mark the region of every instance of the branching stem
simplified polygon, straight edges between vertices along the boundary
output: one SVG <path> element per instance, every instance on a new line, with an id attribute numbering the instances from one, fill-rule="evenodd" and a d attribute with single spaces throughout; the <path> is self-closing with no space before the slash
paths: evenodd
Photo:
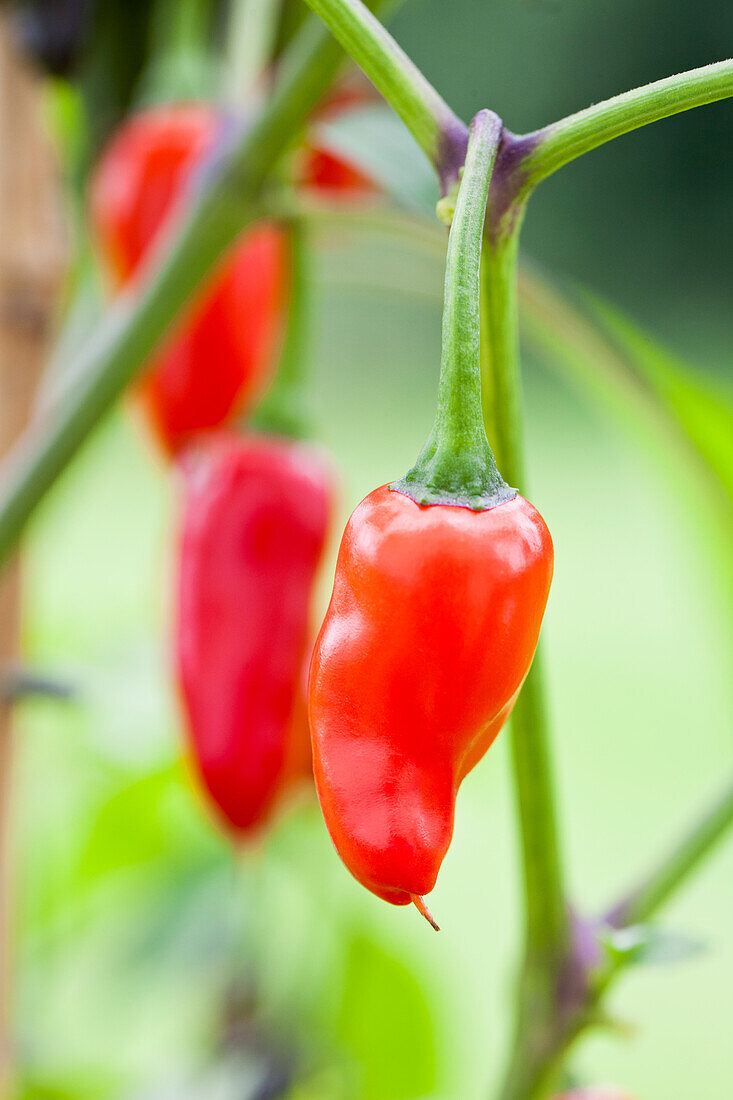
<path id="1" fill-rule="evenodd" d="M 612 139 L 648 124 L 701 105 L 733 96 L 733 59 L 728 59 L 656 81 L 600 102 L 551 124 L 527 137 L 536 143 L 522 163 L 523 191 L 528 192 L 538 183 L 565 164 Z"/>
<path id="2" fill-rule="evenodd" d="M 631 890 L 625 898 L 614 906 L 606 919 L 608 923 L 616 927 L 624 927 L 644 922 L 654 915 L 657 911 L 699 865 L 733 824 L 733 779 L 719 798 L 694 826 L 686 832 L 669 852 L 638 886 Z"/>
<path id="3" fill-rule="evenodd" d="M 468 129 L 452 110 L 379 21 L 360 0 L 306 0 L 311 9 L 320 16 L 347 52 L 357 63 L 404 122 L 436 169 L 445 195 L 456 187 L 466 154 Z"/>

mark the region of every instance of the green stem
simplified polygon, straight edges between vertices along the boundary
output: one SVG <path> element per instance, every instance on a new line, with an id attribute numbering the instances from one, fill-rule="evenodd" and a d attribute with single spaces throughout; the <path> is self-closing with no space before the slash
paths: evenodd
<path id="1" fill-rule="evenodd" d="M 454 190 L 466 155 L 467 128 L 377 19 L 360 0 L 306 0 L 311 9 L 320 16 L 347 52 L 362 69 L 404 122 L 436 169 L 445 195 Z"/>
<path id="2" fill-rule="evenodd" d="M 565 900 L 549 749 L 549 724 L 540 652 L 538 651 L 513 712 L 511 723 L 512 762 L 521 833 L 525 915 L 524 949 L 514 1043 L 502 1096 L 503 1100 L 523 1100 L 533 1096 L 534 1080 L 545 1062 L 558 1026 L 558 996 L 561 974 L 570 942 L 569 920 Z M 482 348 L 487 427 L 495 446 L 499 464 L 513 484 L 526 488 L 521 408 L 517 294 L 518 219 L 512 234 L 485 243 L 482 270 L 482 302 L 486 333 Z"/>
<path id="3" fill-rule="evenodd" d="M 678 890 L 733 824 L 733 783 L 719 801 L 676 846 L 644 883 L 611 911 L 605 922 L 621 927 L 646 921 Z M 515 1071 L 502 1096 L 502 1100 L 533 1100 L 546 1096 L 553 1087 L 570 1051 L 581 1036 L 604 1019 L 603 1002 L 611 988 L 631 963 L 627 956 L 616 955 L 598 972 L 593 975 L 584 999 L 575 1012 L 568 1016 L 555 1031 L 541 1058 L 521 1057 L 515 1058 Z"/>
<path id="4" fill-rule="evenodd" d="M 211 0 L 179 0 L 173 11 L 167 0 L 159 0 L 153 9 L 151 35 L 151 59 L 142 75 L 138 90 L 138 102 L 142 104 L 179 100 L 206 98 L 212 96 L 213 86 L 212 75 L 214 64 L 211 50 L 210 37 L 213 4 Z"/>
<path id="5" fill-rule="evenodd" d="M 497 469 L 483 423 L 481 393 L 479 284 L 483 233 L 488 189 L 501 131 L 501 122 L 491 111 L 481 111 L 472 122 L 464 171 L 459 189 L 447 250 L 442 337 L 442 352 L 437 411 L 433 429 L 414 467 L 392 488 L 409 496 L 419 504 L 449 504 L 485 510 L 512 499 L 517 493 L 506 485 Z"/>
<path id="6" fill-rule="evenodd" d="M 521 163 L 522 194 L 529 191 L 539 182 L 570 161 L 610 140 L 647 124 L 701 105 L 710 103 L 733 95 L 733 58 L 656 81 L 601 102 L 547 126 L 523 139 L 535 145 Z"/>
<path id="7" fill-rule="evenodd" d="M 258 84 L 271 62 L 277 39 L 282 0 L 232 0 L 228 23 L 228 40 L 229 44 L 226 71 L 226 98 L 233 106 L 241 108 L 249 102 Z"/>
<path id="8" fill-rule="evenodd" d="M 253 426 L 258 429 L 293 438 L 306 438 L 309 434 L 307 416 L 304 412 L 306 371 L 308 355 L 311 280 L 308 259 L 307 230 L 303 223 L 293 222 L 289 231 L 289 258 L 290 282 L 287 325 L 277 373 L 273 382 L 252 419 Z"/>
<path id="9" fill-rule="evenodd" d="M 624 900 L 613 907 L 606 921 L 616 927 L 623 927 L 647 921 L 677 889 L 708 854 L 719 840 L 733 824 L 733 782 L 731 782 L 720 798 L 692 829 L 677 843 L 656 868 L 651 871 L 646 879 L 629 893 Z"/>
<path id="10" fill-rule="evenodd" d="M 173 320 L 239 233 L 258 216 L 258 198 L 269 173 L 333 80 L 343 57 L 340 48 L 316 21 L 304 26 L 283 57 L 278 83 L 253 125 L 241 132 L 210 169 L 204 188 L 193 200 L 165 243 L 145 283 L 133 294 L 122 296 L 110 312 L 106 323 L 81 353 L 75 388 L 42 420 L 37 420 L 16 445 L 0 469 L 0 563 L 8 557 L 34 509 L 97 424 L 159 344 Z"/>

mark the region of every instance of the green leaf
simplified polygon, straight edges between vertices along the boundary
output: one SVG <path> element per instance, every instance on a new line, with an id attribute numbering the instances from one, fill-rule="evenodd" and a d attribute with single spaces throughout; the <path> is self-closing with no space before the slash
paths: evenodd
<path id="1" fill-rule="evenodd" d="M 729 523 L 733 516 L 733 449 L 729 446 L 733 430 L 733 395 L 658 345 L 638 327 L 612 307 L 587 294 L 577 295 L 559 290 L 530 265 L 523 264 L 520 281 L 520 304 L 523 334 L 546 361 L 559 368 L 564 377 L 600 398 L 603 408 L 632 423 L 643 440 L 659 436 L 693 459 L 699 482 L 709 490 Z"/>
<path id="2" fill-rule="evenodd" d="M 653 925 L 643 924 L 618 929 L 607 927 L 598 932 L 598 940 L 609 956 L 616 960 L 623 960 L 626 965 L 670 965 L 684 960 L 698 954 L 705 949 L 704 943 L 698 939 L 682 933 L 665 930 Z"/>
<path id="3" fill-rule="evenodd" d="M 615 309 L 594 296 L 589 296 L 590 306 L 637 372 L 640 379 L 665 409 L 671 420 L 677 424 L 717 480 L 724 493 L 733 503 L 733 449 L 730 444 L 733 437 L 733 393 L 711 379 L 703 377 L 680 358 L 662 348 L 638 326 Z"/>
<path id="4" fill-rule="evenodd" d="M 433 1023 L 425 995 L 416 978 L 404 964 L 390 955 L 366 936 L 356 935 L 350 945 L 346 962 L 338 1028 L 342 1041 L 357 1063 L 361 1078 L 358 1092 L 359 1100 L 412 1100 L 432 1092 L 436 1085 L 436 1055 Z"/>

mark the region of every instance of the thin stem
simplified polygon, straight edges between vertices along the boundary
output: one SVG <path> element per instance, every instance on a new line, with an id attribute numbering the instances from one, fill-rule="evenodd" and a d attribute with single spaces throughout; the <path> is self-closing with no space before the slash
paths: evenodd
<path id="1" fill-rule="evenodd" d="M 201 189 L 164 243 L 140 290 L 119 297 L 104 326 L 80 353 L 81 363 L 74 391 L 27 431 L 0 468 L 0 563 L 8 557 L 32 512 L 104 414 L 153 353 L 173 320 L 225 251 L 258 213 L 257 200 L 267 176 L 314 106 L 329 87 L 343 57 L 340 48 L 318 23 L 310 20 L 294 40 L 283 59 L 279 81 L 252 127 L 237 131 L 202 176 Z"/>
<path id="2" fill-rule="evenodd" d="M 524 139 L 534 144 L 521 165 L 522 192 L 528 192 L 541 180 L 572 160 L 610 140 L 647 124 L 701 105 L 713 102 L 733 95 L 733 58 L 656 81 L 601 102 L 549 125 Z"/>
<path id="3" fill-rule="evenodd" d="M 692 829 L 677 843 L 655 869 L 620 902 L 610 912 L 606 922 L 616 927 L 623 927 L 647 921 L 679 887 L 707 855 L 733 824 L 733 781 L 720 798 Z"/>
<path id="4" fill-rule="evenodd" d="M 456 187 L 465 157 L 468 134 L 466 126 L 451 109 L 378 20 L 360 0 L 306 0 L 313 11 L 320 16 L 347 52 L 357 63 L 401 118 L 436 169 L 445 195 Z"/>
<path id="5" fill-rule="evenodd" d="M 480 364 L 480 322 L 479 285 L 483 229 L 489 185 L 501 130 L 501 120 L 489 111 L 481 111 L 472 123 L 464 172 L 451 225 L 447 250 L 442 325 L 442 353 L 438 400 L 439 404 L 438 420 L 440 427 L 453 435 L 458 448 L 473 446 L 486 435 L 482 415 Z"/>
<path id="6" fill-rule="evenodd" d="M 228 38 L 229 46 L 226 70 L 226 97 L 231 104 L 240 108 L 248 103 L 272 58 L 277 38 L 279 21 L 283 0 L 232 0 L 228 24 Z"/>
<path id="7" fill-rule="evenodd" d="M 173 9 L 166 0 L 155 5 L 152 22 L 152 54 L 171 55 L 198 51 L 205 47 L 212 13 L 212 0 L 179 0 Z"/>
<path id="8" fill-rule="evenodd" d="M 303 438 L 309 434 L 305 404 L 305 384 L 311 310 L 307 231 L 305 224 L 294 222 L 289 229 L 289 259 L 290 281 L 287 325 L 277 373 L 271 386 L 255 413 L 252 421 L 255 428 L 294 438 Z"/>
<path id="9" fill-rule="evenodd" d="M 506 485 L 498 472 L 483 423 L 481 395 L 479 289 L 482 241 L 488 189 L 501 131 L 501 121 L 491 111 L 481 111 L 472 122 L 464 171 L 458 193 L 447 249 L 442 336 L 442 351 L 437 413 L 432 431 L 415 465 L 402 480 L 391 486 L 421 504 L 452 504 L 483 510 L 511 500 L 517 494 Z"/>
<path id="10" fill-rule="evenodd" d="M 724 525 L 730 525 L 733 506 L 733 482 L 726 463 L 718 460 L 714 448 L 708 444 L 709 416 L 703 422 L 701 430 L 681 417 L 676 391 L 665 384 L 667 374 L 649 369 L 642 356 L 620 343 L 578 297 L 559 290 L 533 266 L 525 262 L 520 273 L 520 303 L 523 334 L 542 355 L 545 363 L 556 366 L 564 379 L 582 386 L 599 400 L 606 411 L 612 410 L 629 422 L 647 439 L 650 433 L 662 432 L 672 447 L 686 451 L 705 489 L 711 496 L 716 518 Z"/>
<path id="11" fill-rule="evenodd" d="M 613 956 L 599 972 L 595 973 L 585 997 L 575 1012 L 562 1021 L 539 1058 L 527 1057 L 527 1047 L 518 1046 L 512 1075 L 508 1079 L 501 1100 L 532 1100 L 549 1094 L 568 1055 L 580 1037 L 603 1018 L 602 1004 L 609 991 L 631 963 L 629 956 L 618 954 Z M 712 809 L 675 847 L 643 884 L 612 910 L 605 921 L 619 928 L 647 920 L 684 884 L 733 823 L 733 784 Z"/>
<path id="12" fill-rule="evenodd" d="M 150 59 L 136 90 L 138 102 L 144 104 L 169 101 L 208 98 L 214 93 L 216 83 L 213 79 L 214 65 L 210 42 L 212 11 L 212 0 L 181 0 L 173 7 L 165 0 L 158 0 L 153 10 Z"/>
<path id="13" fill-rule="evenodd" d="M 499 464 L 511 482 L 522 488 L 525 482 L 524 453 L 524 431 L 522 411 L 517 292 L 517 270 L 519 225 L 510 236 L 485 247 L 481 274 L 482 280 L 481 306 L 483 321 L 482 359 L 484 406 L 487 433 L 492 440 Z"/>
<path id="14" fill-rule="evenodd" d="M 534 1083 L 545 1064 L 558 1024 L 558 996 L 562 970 L 571 938 L 565 900 L 549 747 L 549 726 L 541 654 L 538 650 L 513 712 L 511 723 L 512 762 L 521 833 L 525 915 L 524 947 L 515 1038 L 501 1100 L 524 1100 L 534 1095 Z M 482 352 L 487 429 L 495 446 L 499 465 L 513 484 L 526 488 L 521 406 L 517 295 L 518 220 L 512 233 L 485 243 L 482 271 L 482 302 L 485 331 Z"/>

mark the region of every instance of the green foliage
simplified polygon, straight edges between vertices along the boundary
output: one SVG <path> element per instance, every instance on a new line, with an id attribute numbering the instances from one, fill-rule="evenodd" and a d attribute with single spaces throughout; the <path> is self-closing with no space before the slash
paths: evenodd
<path id="1" fill-rule="evenodd" d="M 593 311 L 625 355 L 630 369 L 634 371 L 640 385 L 645 385 L 664 411 L 677 425 L 728 501 L 728 506 L 733 507 L 733 389 L 696 370 L 678 356 L 661 347 L 653 338 L 620 312 L 595 296 L 589 296 Z"/>
<path id="2" fill-rule="evenodd" d="M 360 1081 L 357 1093 L 359 1100 L 411 1100 L 431 1091 L 436 1086 L 436 1054 L 431 1015 L 424 992 L 414 974 L 398 959 L 388 954 L 369 937 L 357 934 L 349 945 L 343 977 L 344 991 L 339 1013 L 338 1034 L 360 1070 Z"/>

